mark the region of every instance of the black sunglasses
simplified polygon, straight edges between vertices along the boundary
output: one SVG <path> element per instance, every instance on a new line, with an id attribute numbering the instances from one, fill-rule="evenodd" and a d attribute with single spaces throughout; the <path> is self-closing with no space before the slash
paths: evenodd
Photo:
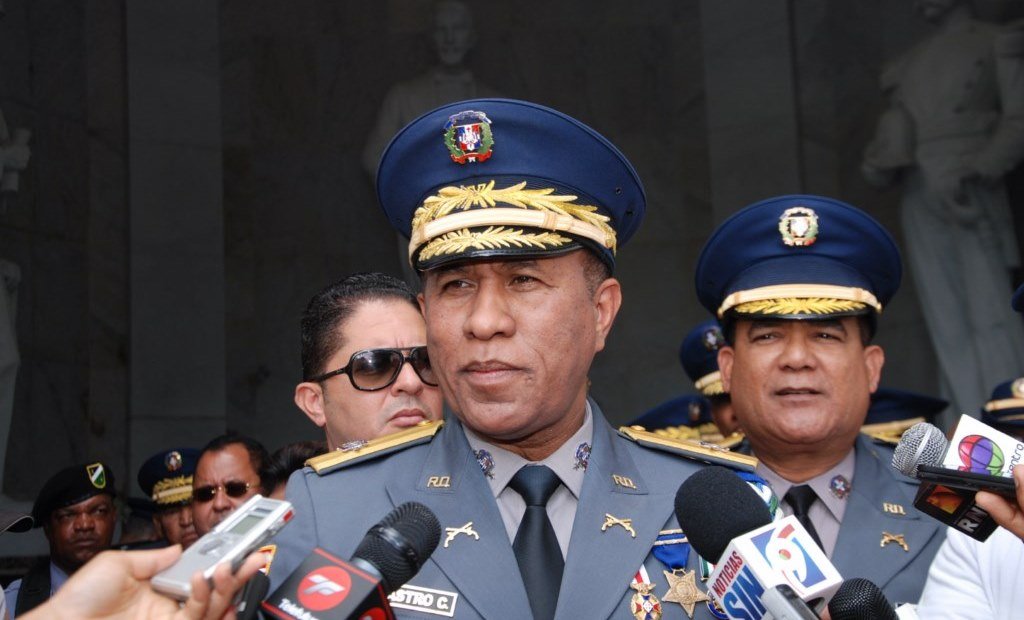
<path id="1" fill-rule="evenodd" d="M 321 382 L 336 375 L 347 374 L 354 388 L 361 391 L 375 391 L 387 388 L 396 381 L 405 363 L 408 362 L 422 382 L 430 386 L 438 386 L 437 379 L 430 362 L 426 345 L 408 348 L 386 348 L 362 350 L 353 354 L 345 367 L 308 379 L 314 382 Z"/>
<path id="2" fill-rule="evenodd" d="M 193 489 L 193 500 L 200 503 L 204 503 L 212 501 L 221 488 L 223 489 L 227 496 L 233 498 L 239 498 L 245 495 L 247 491 L 252 487 L 251 483 L 239 481 L 229 481 L 219 485 L 210 485 L 199 487 Z"/>

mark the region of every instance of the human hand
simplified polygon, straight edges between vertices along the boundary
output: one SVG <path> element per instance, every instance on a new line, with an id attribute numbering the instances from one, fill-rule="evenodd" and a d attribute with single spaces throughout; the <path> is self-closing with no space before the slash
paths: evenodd
<path id="1" fill-rule="evenodd" d="M 192 578 L 192 594 L 184 604 L 154 591 L 149 584 L 149 579 L 162 570 L 172 565 L 182 554 L 181 546 L 176 546 L 150 551 L 107 551 L 100 554 L 77 571 L 48 602 L 20 618 L 28 620 L 56 617 L 71 617 L 85 619 L 154 618 L 176 620 L 210 620 L 236 617 L 232 601 L 235 595 L 266 561 L 264 554 L 252 553 L 235 574 L 231 574 L 229 562 L 218 566 L 214 573 L 211 586 L 198 571 Z"/>
<path id="2" fill-rule="evenodd" d="M 976 504 L 990 514 L 996 522 L 1019 538 L 1024 539 L 1024 466 L 1014 467 L 1013 476 L 1016 488 L 1016 503 L 1000 495 L 980 490 L 975 497 Z"/>

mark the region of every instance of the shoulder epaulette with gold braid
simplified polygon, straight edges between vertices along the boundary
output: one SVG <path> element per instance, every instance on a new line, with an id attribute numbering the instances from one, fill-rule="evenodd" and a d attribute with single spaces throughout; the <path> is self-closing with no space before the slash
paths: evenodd
<path id="1" fill-rule="evenodd" d="M 441 420 L 421 422 L 416 426 L 370 440 L 356 441 L 350 442 L 331 452 L 308 459 L 305 464 L 322 476 L 344 467 L 389 454 L 430 441 L 445 423 Z"/>
<path id="2" fill-rule="evenodd" d="M 619 428 L 619 434 L 645 447 L 651 448 L 673 453 L 694 460 L 706 463 L 721 465 L 735 469 L 753 472 L 759 461 L 755 457 L 733 452 L 719 445 L 704 441 L 698 441 L 687 439 L 666 437 L 646 430 L 641 426 L 624 427 Z"/>
<path id="3" fill-rule="evenodd" d="M 926 421 L 925 417 L 915 417 L 915 418 L 872 424 L 866 424 L 861 427 L 860 432 L 881 443 L 894 445 L 898 444 L 904 432 L 915 424 Z"/>

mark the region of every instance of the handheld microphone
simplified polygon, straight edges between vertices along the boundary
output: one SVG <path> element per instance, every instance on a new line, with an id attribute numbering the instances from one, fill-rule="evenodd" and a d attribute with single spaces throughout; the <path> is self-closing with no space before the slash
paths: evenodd
<path id="1" fill-rule="evenodd" d="M 269 590 L 270 581 L 266 574 L 261 571 L 257 571 L 241 590 L 236 608 L 237 620 L 252 620 L 258 617 L 257 612 L 261 603 L 266 597 Z"/>
<path id="2" fill-rule="evenodd" d="M 914 502 L 917 509 L 944 524 L 980 541 L 985 541 L 998 526 L 986 511 L 975 504 L 975 493 L 978 489 L 1015 497 L 1015 484 L 1012 478 L 1012 467 L 1017 464 L 1024 449 L 1024 444 L 967 416 L 962 416 L 957 426 L 952 446 L 939 429 L 927 423 L 918 423 L 905 432 L 894 452 L 892 466 L 902 473 L 922 481 Z M 1008 460 L 1004 455 L 1007 450 L 1011 456 Z"/>
<path id="3" fill-rule="evenodd" d="M 397 507 L 369 530 L 358 546 L 350 562 L 346 562 L 317 547 L 262 605 L 262 610 L 275 618 L 308 620 L 313 617 L 324 620 L 340 620 L 352 618 L 382 620 L 393 616 L 387 596 L 414 576 L 437 547 L 440 540 L 441 527 L 436 517 L 424 504 L 409 502 Z"/>
<path id="4" fill-rule="evenodd" d="M 782 619 L 812 619 L 817 617 L 805 601 L 826 602 L 838 588 L 843 579 L 795 518 L 791 516 L 772 522 L 770 513 L 763 500 L 730 470 L 722 467 L 706 467 L 683 482 L 676 496 L 675 508 L 677 519 L 693 548 L 704 558 L 715 563 L 715 568 L 708 580 L 708 592 L 730 617 L 756 620 L 773 618 Z"/>
<path id="5" fill-rule="evenodd" d="M 886 598 L 883 592 L 871 581 L 861 578 L 854 578 L 844 582 L 839 588 L 828 605 L 828 610 L 832 620 L 899 620 L 899 616 Z"/>
<path id="6" fill-rule="evenodd" d="M 1015 498 L 1015 484 L 1012 478 L 1012 469 L 1024 453 L 1024 444 L 968 416 L 962 416 L 951 446 L 939 429 L 925 422 L 918 423 L 905 432 L 895 450 L 892 462 L 893 467 L 908 476 L 947 487 L 971 491 L 984 490 Z"/>

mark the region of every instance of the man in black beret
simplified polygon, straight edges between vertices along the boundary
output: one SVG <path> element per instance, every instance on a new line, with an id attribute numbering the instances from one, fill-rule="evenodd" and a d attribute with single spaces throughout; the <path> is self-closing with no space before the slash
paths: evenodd
<path id="1" fill-rule="evenodd" d="M 58 472 L 45 483 L 33 506 L 32 516 L 37 526 L 42 526 L 49 545 L 49 559 L 32 567 L 23 579 L 12 582 L 4 592 L 11 619 L 43 603 L 66 582 L 69 576 L 100 552 L 111 546 L 116 520 L 116 511 L 113 503 L 115 488 L 113 473 L 101 461 L 69 467 Z"/>

